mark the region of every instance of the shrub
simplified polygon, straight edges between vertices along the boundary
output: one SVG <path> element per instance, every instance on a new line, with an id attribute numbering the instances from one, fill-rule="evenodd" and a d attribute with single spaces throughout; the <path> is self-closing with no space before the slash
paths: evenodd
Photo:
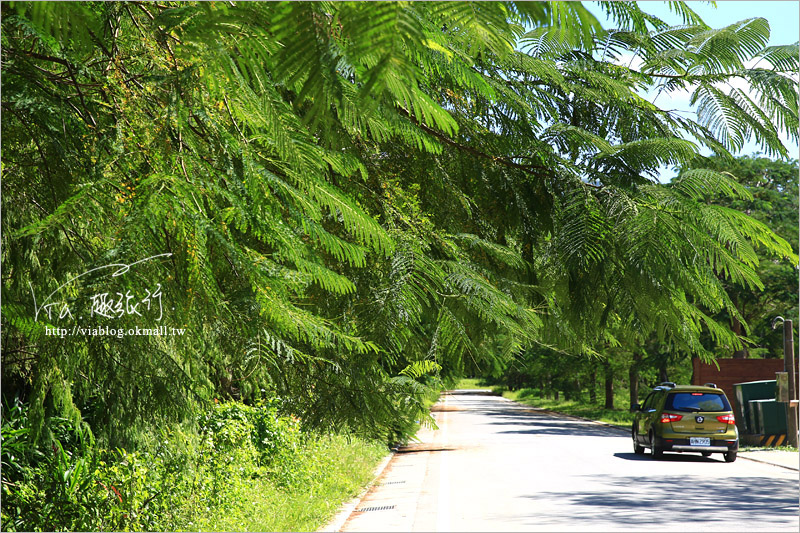
<path id="1" fill-rule="evenodd" d="M 8 410 L 2 426 L 2 487 L 3 493 L 2 530 L 165 530 L 174 529 L 214 510 L 233 507 L 254 478 L 266 478 L 279 487 L 291 488 L 307 482 L 317 474 L 313 453 L 303 453 L 309 438 L 300 430 L 299 420 L 277 415 L 277 401 L 254 406 L 233 402 L 217 404 L 200 418 L 196 435 L 176 429 L 164 431 L 150 449 L 132 452 L 121 449 L 108 450 L 96 447 L 88 430 L 65 419 L 53 419 L 50 442 L 31 447 L 26 407 L 18 403 Z"/>

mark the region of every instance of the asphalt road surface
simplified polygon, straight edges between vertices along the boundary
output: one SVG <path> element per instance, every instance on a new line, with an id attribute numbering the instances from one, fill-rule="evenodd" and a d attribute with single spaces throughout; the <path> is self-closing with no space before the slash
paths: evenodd
<path id="1" fill-rule="evenodd" d="M 394 456 L 381 477 L 344 524 L 342 531 L 711 531 L 798 531 L 799 484 L 797 471 L 744 460 L 726 464 L 719 453 L 705 459 L 698 454 L 665 454 L 662 461 L 633 454 L 629 433 L 576 419 L 553 416 L 498 397 L 459 392 L 447 395 L 434 409 L 439 429 L 421 432 L 422 443 L 413 444 Z"/>

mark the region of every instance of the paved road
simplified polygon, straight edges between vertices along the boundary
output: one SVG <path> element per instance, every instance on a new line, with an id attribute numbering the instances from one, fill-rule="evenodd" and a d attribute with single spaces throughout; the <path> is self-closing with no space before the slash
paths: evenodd
<path id="1" fill-rule="evenodd" d="M 625 432 L 579 420 L 552 416 L 498 397 L 473 394 L 448 394 L 435 409 L 439 430 L 422 432 L 422 442 L 398 453 L 343 527 L 343 531 L 629 531 L 657 529 L 663 531 L 799 531 L 798 514 L 799 483 L 797 472 L 741 459 L 729 465 L 717 453 L 706 459 L 696 454 L 667 454 L 659 461 L 633 454 L 629 436 Z"/>

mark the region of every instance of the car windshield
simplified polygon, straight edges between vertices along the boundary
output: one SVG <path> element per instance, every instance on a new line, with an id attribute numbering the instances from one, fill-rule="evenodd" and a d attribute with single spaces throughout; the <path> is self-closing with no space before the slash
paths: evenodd
<path id="1" fill-rule="evenodd" d="M 665 405 L 665 409 L 678 411 L 697 412 L 710 412 L 731 411 L 730 405 L 724 395 L 717 393 L 687 392 L 676 392 L 669 394 Z"/>

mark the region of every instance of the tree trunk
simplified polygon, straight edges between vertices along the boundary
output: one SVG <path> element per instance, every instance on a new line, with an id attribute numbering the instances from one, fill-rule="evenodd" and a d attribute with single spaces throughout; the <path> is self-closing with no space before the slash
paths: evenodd
<path id="1" fill-rule="evenodd" d="M 642 358 L 641 353 L 635 352 L 633 355 L 633 362 L 630 367 L 629 372 L 629 380 L 630 402 L 631 406 L 638 403 L 639 373 L 639 366 Z"/>
<path id="2" fill-rule="evenodd" d="M 748 358 L 749 354 L 749 350 L 745 347 L 742 349 L 734 351 L 732 357 L 735 359 L 741 359 Z M 742 334 L 742 327 L 741 323 L 738 319 L 734 318 L 732 320 L 732 332 L 739 336 Z"/>
<path id="3" fill-rule="evenodd" d="M 614 409 L 613 382 L 613 372 L 609 363 L 605 363 L 605 409 Z"/>
<path id="4" fill-rule="evenodd" d="M 593 404 L 597 404 L 597 389 L 596 391 L 597 383 L 597 364 L 593 362 L 592 365 L 591 376 L 590 374 L 589 390 L 590 402 Z"/>
<path id="5" fill-rule="evenodd" d="M 667 354 L 661 353 L 659 359 L 659 364 L 658 362 L 659 368 L 659 382 L 665 382 L 669 381 L 668 376 L 667 370 L 668 360 L 669 356 Z"/>

